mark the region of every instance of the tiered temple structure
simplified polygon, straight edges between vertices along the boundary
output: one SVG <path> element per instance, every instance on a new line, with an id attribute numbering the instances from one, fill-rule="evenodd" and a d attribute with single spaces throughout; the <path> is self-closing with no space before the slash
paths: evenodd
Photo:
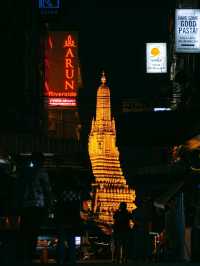
<path id="1" fill-rule="evenodd" d="M 128 210 L 131 211 L 135 208 L 134 199 L 135 201 L 135 191 L 129 188 L 120 166 L 119 153 L 116 143 L 116 134 L 115 121 L 111 114 L 110 90 L 106 83 L 106 78 L 103 72 L 101 80 L 102 83 L 98 89 L 97 94 L 96 117 L 92 121 L 91 131 L 89 137 L 89 152 L 93 173 L 95 177 L 95 181 L 92 185 L 93 188 L 91 205 L 91 209 L 95 216 L 97 221 L 108 224 L 113 224 L 113 212 L 119 207 L 119 203 L 123 201 L 127 203 Z"/>

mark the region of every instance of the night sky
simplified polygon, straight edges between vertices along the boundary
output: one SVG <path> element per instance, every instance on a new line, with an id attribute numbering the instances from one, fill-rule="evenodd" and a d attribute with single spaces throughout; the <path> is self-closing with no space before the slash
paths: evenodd
<path id="1" fill-rule="evenodd" d="M 146 9 L 144 10 L 140 8 L 134 9 L 135 8 L 129 9 L 125 8 L 107 9 L 103 9 L 97 9 L 94 13 L 90 13 L 86 20 L 82 20 L 80 32 L 80 54 L 85 82 L 90 86 L 91 85 L 95 84 L 95 79 L 97 83 L 101 72 L 103 68 L 108 76 L 108 81 L 113 95 L 124 97 L 140 97 L 147 93 L 151 95 L 156 91 L 146 87 L 148 86 L 147 81 L 152 78 L 155 82 L 161 77 L 155 77 L 155 74 L 148 78 L 145 72 L 145 42 L 167 42 L 168 20 L 167 11 L 159 9 Z M 91 83 L 87 82 L 91 79 Z"/>
<path id="2" fill-rule="evenodd" d="M 76 25 L 79 31 L 79 53 L 84 85 L 88 95 L 93 95 L 92 91 L 95 91 L 98 86 L 102 70 L 106 72 L 108 77 L 108 81 L 113 99 L 132 97 L 147 97 L 150 101 L 159 91 L 161 86 L 165 83 L 168 78 L 168 74 L 157 75 L 145 74 L 145 48 L 146 42 L 168 42 L 168 23 L 171 6 L 167 6 L 162 8 L 146 7 L 127 8 L 111 7 L 73 8 L 69 10 L 67 16 L 67 20 Z"/>

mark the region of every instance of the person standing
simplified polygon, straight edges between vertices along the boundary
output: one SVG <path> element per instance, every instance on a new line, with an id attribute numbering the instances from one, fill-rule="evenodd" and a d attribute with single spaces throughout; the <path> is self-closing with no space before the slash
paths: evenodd
<path id="1" fill-rule="evenodd" d="M 20 219 L 19 239 L 20 243 L 19 260 L 26 264 L 30 264 L 33 258 L 37 243 L 37 238 L 39 234 L 40 227 L 43 223 L 48 209 L 51 204 L 51 187 L 47 171 L 43 168 L 44 160 L 44 154 L 37 152 L 39 153 L 32 153 L 30 160 L 26 164 L 21 170 L 19 175 L 18 186 L 19 196 L 18 194 Z"/>
<path id="2" fill-rule="evenodd" d="M 113 232 L 114 248 L 114 257 L 113 255 L 114 262 L 118 263 L 122 262 L 123 263 L 127 263 L 128 255 L 128 244 L 130 229 L 130 225 L 131 215 L 129 211 L 127 209 L 127 205 L 125 202 L 121 202 L 118 209 L 114 214 L 113 216 L 114 222 Z"/>

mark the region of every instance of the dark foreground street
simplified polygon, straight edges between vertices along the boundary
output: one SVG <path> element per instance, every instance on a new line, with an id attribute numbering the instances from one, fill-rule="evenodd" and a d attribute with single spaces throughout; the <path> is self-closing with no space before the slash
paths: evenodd
<path id="1" fill-rule="evenodd" d="M 197 266 L 195 265 L 199 265 L 199 263 L 195 263 L 185 262 L 180 263 L 164 262 L 160 263 L 158 262 L 136 262 L 130 261 L 126 264 L 130 265 L 139 266 L 145 265 L 146 266 L 155 266 L 153 265 L 160 266 L 164 266 L 168 265 L 173 266 L 192 265 Z M 111 265 L 115 265 L 116 266 L 120 265 L 120 266 L 124 264 L 113 264 L 111 261 L 107 260 L 108 261 L 104 260 L 106 261 L 93 261 L 81 262 L 77 265 L 88 264 L 90 264 L 92 266 Z"/>
<path id="2" fill-rule="evenodd" d="M 114 266 L 130 265 L 137 266 L 143 266 L 141 265 L 150 266 L 189 266 L 199 266 L 200 264 L 199 262 L 194 263 L 192 262 L 142 262 L 130 261 L 126 264 L 115 264 L 110 260 L 89 260 L 85 261 L 79 261 L 77 262 L 77 266 L 82 266 L 86 265 L 93 266 L 102 266 L 104 265 L 109 266 L 113 265 Z M 36 266 L 41 266 L 48 265 L 57 266 L 57 264 L 53 261 L 49 260 L 48 264 L 42 264 L 36 261 L 35 262 L 33 265 Z M 68 265 L 66 262 L 66 266 Z"/>
<path id="3" fill-rule="evenodd" d="M 166 266 L 190 266 L 188 265 L 195 266 L 199 266 L 199 263 L 181 262 L 183 263 L 171 263 L 167 262 L 159 263 L 153 263 L 135 262 L 128 262 L 127 265 L 140 266 L 144 265 L 147 266 Z M 104 265 L 109 266 L 113 265 L 117 266 L 121 265 L 120 266 L 123 264 L 114 264 L 110 261 L 89 261 L 85 262 L 81 262 L 77 263 L 77 266 L 81 266 L 85 264 L 87 265 L 96 266 L 102 266 Z M 53 263 L 43 264 L 37 263 L 32 264 L 35 266 L 48 265 L 53 265 L 57 266 L 57 264 Z M 67 264 L 65 265 L 67 266 Z"/>

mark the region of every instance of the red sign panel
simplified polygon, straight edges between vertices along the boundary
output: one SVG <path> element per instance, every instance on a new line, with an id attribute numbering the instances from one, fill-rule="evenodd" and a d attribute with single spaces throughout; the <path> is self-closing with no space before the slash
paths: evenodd
<path id="1" fill-rule="evenodd" d="M 48 106 L 76 106 L 77 89 L 78 73 L 78 63 L 77 46 L 78 46 L 76 33 L 72 32 L 65 32 L 58 31 L 50 33 L 46 41 L 45 54 L 45 84 L 44 88 L 45 94 L 48 98 Z"/>

